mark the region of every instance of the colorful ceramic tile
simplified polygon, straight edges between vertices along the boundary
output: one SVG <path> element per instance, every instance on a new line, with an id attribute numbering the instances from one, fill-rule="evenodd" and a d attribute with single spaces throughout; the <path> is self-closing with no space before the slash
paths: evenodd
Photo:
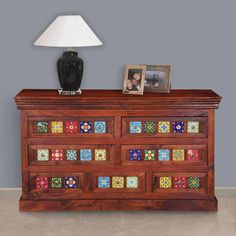
<path id="1" fill-rule="evenodd" d="M 63 133 L 63 122 L 61 121 L 52 121 L 51 124 L 51 133 Z"/>
<path id="2" fill-rule="evenodd" d="M 64 151 L 61 149 L 52 149 L 51 158 L 52 161 L 60 161 L 64 160 Z"/>
<path id="3" fill-rule="evenodd" d="M 65 187 L 68 188 L 77 188 L 77 186 L 78 182 L 77 177 L 73 176 L 68 176 L 70 177 L 65 177 Z"/>
<path id="4" fill-rule="evenodd" d="M 81 149 L 80 152 L 80 160 L 83 161 L 91 161 L 92 159 L 92 150 L 90 149 Z"/>
<path id="5" fill-rule="evenodd" d="M 158 132 L 161 133 L 170 133 L 170 122 L 168 121 L 161 121 L 159 122 L 158 123 Z"/>
<path id="6" fill-rule="evenodd" d="M 138 177 L 134 176 L 128 176 L 130 177 L 126 177 L 126 188 L 138 188 Z"/>
<path id="7" fill-rule="evenodd" d="M 99 176 L 98 179 L 98 188 L 110 188 L 110 177 L 106 176 Z"/>
<path id="8" fill-rule="evenodd" d="M 131 121 L 130 124 L 130 133 L 141 133 L 142 131 L 142 122 L 138 121 Z"/>
<path id="9" fill-rule="evenodd" d="M 145 133 L 155 133 L 156 131 L 156 127 L 155 122 L 149 121 L 147 122 L 145 122 L 144 125 L 144 129 Z"/>
<path id="10" fill-rule="evenodd" d="M 184 133 L 184 122 L 182 121 L 176 121 L 178 122 L 173 122 L 173 132 L 176 133 Z"/>
<path id="11" fill-rule="evenodd" d="M 106 122 L 104 121 L 95 121 L 94 124 L 94 133 L 106 133 Z"/>
<path id="12" fill-rule="evenodd" d="M 66 121 L 65 124 L 66 129 L 66 133 L 72 134 L 73 133 L 78 133 L 78 122 L 76 121 Z"/>
<path id="13" fill-rule="evenodd" d="M 160 177 L 160 188 L 172 188 L 172 178 L 170 177 Z"/>
<path id="14" fill-rule="evenodd" d="M 92 133 L 92 127 L 91 129 L 92 122 L 88 122 L 90 121 L 86 122 L 82 121 L 80 123 L 80 132 L 83 133 Z"/>
<path id="15" fill-rule="evenodd" d="M 188 121 L 187 124 L 187 132 L 190 133 L 199 133 L 199 122 L 197 121 Z"/>
<path id="16" fill-rule="evenodd" d="M 62 178 L 60 177 L 52 177 L 50 181 L 50 187 L 53 188 L 62 188 Z"/>
<path id="17" fill-rule="evenodd" d="M 66 160 L 70 161 L 74 161 L 77 160 L 77 150 L 73 149 L 68 149 L 70 150 L 66 150 Z"/>
<path id="18" fill-rule="evenodd" d="M 151 161 L 155 161 L 156 151 L 154 150 L 144 150 L 144 160 Z"/>
<path id="19" fill-rule="evenodd" d="M 188 180 L 188 187 L 192 189 L 196 188 L 200 188 L 200 178 L 198 177 L 189 177 Z"/>
<path id="20" fill-rule="evenodd" d="M 173 161 L 184 161 L 185 159 L 185 150 L 183 149 L 173 149 L 173 154 L 172 152 L 173 156 L 172 157 Z"/>
<path id="21" fill-rule="evenodd" d="M 95 149 L 95 161 L 105 161 L 106 159 L 106 149 Z"/>
<path id="22" fill-rule="evenodd" d="M 47 133 L 48 131 L 48 122 L 43 121 L 39 121 L 35 123 L 36 127 L 37 133 Z"/>
<path id="23" fill-rule="evenodd" d="M 37 152 L 37 161 L 48 161 L 49 159 L 49 150 L 47 149 L 38 149 Z"/>
<path id="24" fill-rule="evenodd" d="M 174 188 L 179 188 L 177 189 L 181 188 L 179 189 L 185 189 L 187 186 L 187 181 L 185 177 L 174 177 Z"/>
<path id="25" fill-rule="evenodd" d="M 36 178 L 36 189 L 47 189 L 49 188 L 49 184 L 48 177 L 40 176 Z"/>
<path id="26" fill-rule="evenodd" d="M 112 188 L 124 188 L 124 177 L 120 176 L 113 176 L 112 179 Z"/>
<path id="27" fill-rule="evenodd" d="M 198 160 L 199 160 L 199 150 L 195 149 L 197 150 L 190 149 L 188 150 L 187 151 L 187 160 L 193 161 Z"/>
<path id="28" fill-rule="evenodd" d="M 129 156 L 131 161 L 140 161 L 141 159 L 141 150 L 137 149 L 133 149 L 129 150 Z"/>
<path id="29" fill-rule="evenodd" d="M 159 149 L 158 152 L 158 160 L 161 161 L 170 161 L 170 150 L 168 149 Z"/>

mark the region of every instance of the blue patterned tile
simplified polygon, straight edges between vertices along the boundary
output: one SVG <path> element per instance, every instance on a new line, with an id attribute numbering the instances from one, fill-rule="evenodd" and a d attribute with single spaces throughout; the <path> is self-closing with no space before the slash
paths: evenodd
<path id="1" fill-rule="evenodd" d="M 178 122 L 173 122 L 173 132 L 176 133 L 184 133 L 184 122 L 182 121 L 176 121 Z"/>
<path id="2" fill-rule="evenodd" d="M 131 149 L 130 151 L 129 149 L 129 154 L 131 162 L 132 161 L 140 161 L 141 159 L 141 150 L 137 149 Z"/>
<path id="3" fill-rule="evenodd" d="M 161 161 L 169 161 L 170 159 L 170 150 L 168 149 L 159 149 L 158 152 L 158 160 Z"/>
<path id="4" fill-rule="evenodd" d="M 91 161 L 92 159 L 92 150 L 90 149 L 81 149 L 80 152 L 80 160 L 83 161 Z"/>
<path id="5" fill-rule="evenodd" d="M 94 133 L 106 133 L 106 122 L 104 121 L 95 121 L 94 124 Z"/>
<path id="6" fill-rule="evenodd" d="M 110 188 L 110 177 L 106 176 L 102 176 L 98 177 L 98 188 Z"/>
<path id="7" fill-rule="evenodd" d="M 77 183 L 78 185 L 77 181 L 77 177 L 73 176 L 68 176 L 70 177 L 65 177 L 65 187 L 68 188 L 77 188 Z"/>
<path id="8" fill-rule="evenodd" d="M 80 124 L 80 132 L 83 133 L 92 133 L 92 131 L 91 124 L 92 126 L 91 122 L 88 121 L 88 122 L 81 121 Z"/>
<path id="9" fill-rule="evenodd" d="M 131 121 L 130 124 L 130 133 L 141 133 L 142 131 L 142 122 L 138 121 Z"/>

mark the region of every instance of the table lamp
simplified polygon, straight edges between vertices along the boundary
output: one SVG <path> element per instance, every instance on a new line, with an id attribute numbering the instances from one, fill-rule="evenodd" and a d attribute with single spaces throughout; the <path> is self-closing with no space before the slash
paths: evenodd
<path id="1" fill-rule="evenodd" d="M 80 15 L 66 15 L 57 17 L 54 21 L 36 41 L 34 45 L 38 46 L 59 47 L 64 47 L 68 48 L 58 60 L 57 63 L 57 68 L 59 80 L 61 88 L 58 92 L 61 95 L 76 95 L 82 93 L 80 87 L 82 79 L 83 73 L 83 60 L 77 56 L 78 54 L 73 48 L 77 47 L 81 47 L 96 46 L 102 45 L 102 43 L 86 23 Z"/>

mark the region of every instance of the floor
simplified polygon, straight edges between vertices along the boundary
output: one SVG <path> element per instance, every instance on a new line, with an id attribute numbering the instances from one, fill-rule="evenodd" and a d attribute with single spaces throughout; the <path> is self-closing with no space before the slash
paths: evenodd
<path id="1" fill-rule="evenodd" d="M 218 212 L 166 212 L 162 211 L 130 212 L 71 212 L 49 213 L 18 213 L 18 200 L 20 196 L 20 192 L 16 190 L 10 190 L 8 191 L 0 191 L 0 236 L 45 236 L 62 235 L 97 236 L 137 236 L 141 235 L 150 236 L 154 235 L 167 236 L 199 236 L 236 236 L 236 194 L 232 194 L 232 192 L 218 191 L 217 195 L 219 202 L 219 208 Z"/>

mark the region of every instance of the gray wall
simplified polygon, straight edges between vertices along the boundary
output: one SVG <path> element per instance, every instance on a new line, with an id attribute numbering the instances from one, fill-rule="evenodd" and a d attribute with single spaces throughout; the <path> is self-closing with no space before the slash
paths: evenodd
<path id="1" fill-rule="evenodd" d="M 107 0 L 53 0 L 47 1 L 17 0 L 1 0 L 0 7 L 0 61 L 1 71 L 0 102 L 1 106 L 0 127 L 0 187 L 21 187 L 20 166 L 20 151 L 19 112 L 16 108 L 12 97 L 23 88 L 59 88 L 56 71 L 55 62 L 64 50 L 59 48 L 38 48 L 33 46 L 33 42 L 56 16 L 64 14 L 81 14 L 104 43 L 103 47 L 85 48 L 79 49 L 79 53 L 85 62 L 85 71 L 82 88 L 113 89 L 122 87 L 124 64 L 155 64 L 168 63 L 173 65 L 173 77 L 172 88 L 211 88 L 223 96 L 223 100 L 216 114 L 216 186 L 236 186 L 235 129 L 235 92 L 236 33 L 235 28 L 236 16 L 235 12 L 236 4 L 235 0 L 200 0 L 196 1 L 186 0 L 119 0 L 115 1 Z"/>

